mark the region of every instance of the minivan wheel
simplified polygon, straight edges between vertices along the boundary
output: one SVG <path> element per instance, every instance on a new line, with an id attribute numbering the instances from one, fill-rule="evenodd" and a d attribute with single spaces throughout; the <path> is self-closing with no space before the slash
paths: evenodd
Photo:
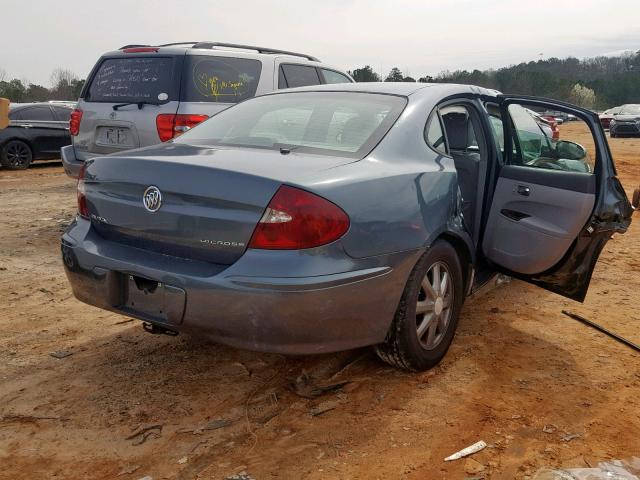
<path id="1" fill-rule="evenodd" d="M 5 168 L 15 170 L 28 168 L 33 158 L 32 151 L 28 144 L 19 140 L 11 140 L 2 147 L 0 154 L 0 161 Z"/>
<path id="2" fill-rule="evenodd" d="M 461 264 L 456 251 L 448 242 L 440 240 L 436 242 L 418 261 L 409 278 L 396 312 L 395 316 L 384 343 L 378 345 L 374 348 L 381 359 L 393 366 L 412 371 L 422 371 L 437 365 L 447 352 L 453 338 L 457 325 L 460 311 L 463 301 L 464 290 Z"/>

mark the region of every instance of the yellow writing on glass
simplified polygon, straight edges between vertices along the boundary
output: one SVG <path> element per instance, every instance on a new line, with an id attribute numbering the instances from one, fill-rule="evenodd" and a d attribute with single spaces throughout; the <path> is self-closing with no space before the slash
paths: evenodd
<path id="1" fill-rule="evenodd" d="M 218 97 L 226 97 L 233 96 L 235 97 L 243 95 L 246 84 L 242 81 L 228 81 L 220 79 L 217 75 L 209 75 L 205 73 L 199 73 L 195 78 L 196 87 L 201 94 L 206 97 L 214 97 L 218 100 Z"/>

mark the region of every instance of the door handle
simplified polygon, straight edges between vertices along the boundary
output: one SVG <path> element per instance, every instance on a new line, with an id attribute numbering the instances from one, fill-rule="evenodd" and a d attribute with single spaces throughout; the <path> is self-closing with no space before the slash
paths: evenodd
<path id="1" fill-rule="evenodd" d="M 31 128 L 34 126 L 31 124 L 22 124 L 21 126 L 24 128 Z"/>
<path id="2" fill-rule="evenodd" d="M 524 185 L 518 185 L 516 188 L 516 193 L 523 196 L 530 196 L 531 190 L 532 189 L 528 186 Z"/>

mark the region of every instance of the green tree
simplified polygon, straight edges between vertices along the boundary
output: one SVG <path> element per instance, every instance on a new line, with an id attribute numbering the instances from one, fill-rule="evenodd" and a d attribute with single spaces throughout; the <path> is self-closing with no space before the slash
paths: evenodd
<path id="1" fill-rule="evenodd" d="M 41 102 L 49 100 L 50 94 L 49 90 L 45 87 L 40 85 L 30 83 L 26 89 L 25 96 L 25 101 L 30 102 Z"/>
<path id="2" fill-rule="evenodd" d="M 396 67 L 394 67 L 389 73 L 385 80 L 385 82 L 401 82 L 405 79 L 400 69 Z"/>
<path id="3" fill-rule="evenodd" d="M 403 82 L 415 82 L 417 81 L 413 78 L 409 76 L 407 76 L 402 79 Z"/>
<path id="4" fill-rule="evenodd" d="M 0 97 L 8 98 L 11 102 L 16 103 L 25 102 L 26 88 L 20 79 L 13 79 L 9 81 L 0 81 Z"/>
<path id="5" fill-rule="evenodd" d="M 377 82 L 381 81 L 381 77 L 368 65 L 364 67 L 355 69 L 348 73 L 353 77 L 356 82 Z"/>

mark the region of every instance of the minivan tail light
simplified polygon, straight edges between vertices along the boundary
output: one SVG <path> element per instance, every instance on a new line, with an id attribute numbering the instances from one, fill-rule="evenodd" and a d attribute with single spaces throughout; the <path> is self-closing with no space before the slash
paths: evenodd
<path id="1" fill-rule="evenodd" d="M 69 128 L 70 135 L 75 136 L 79 135 L 81 121 L 83 114 L 83 110 L 75 109 L 70 113 Z"/>
<path id="2" fill-rule="evenodd" d="M 330 243 L 340 238 L 348 231 L 350 223 L 348 215 L 337 205 L 319 196 L 297 188 L 283 185 L 278 190 L 270 202 L 254 231 L 249 244 L 249 248 L 260 249 L 303 249 L 315 247 Z"/>
<path id="3" fill-rule="evenodd" d="M 85 176 L 86 164 L 83 164 L 79 170 L 77 186 L 77 195 L 78 211 L 79 215 L 85 218 L 89 218 L 89 212 L 86 198 L 85 183 Z"/>
<path id="4" fill-rule="evenodd" d="M 156 117 L 156 123 L 158 135 L 161 141 L 165 142 L 180 135 L 208 118 L 208 115 L 194 114 L 161 114 Z"/>

